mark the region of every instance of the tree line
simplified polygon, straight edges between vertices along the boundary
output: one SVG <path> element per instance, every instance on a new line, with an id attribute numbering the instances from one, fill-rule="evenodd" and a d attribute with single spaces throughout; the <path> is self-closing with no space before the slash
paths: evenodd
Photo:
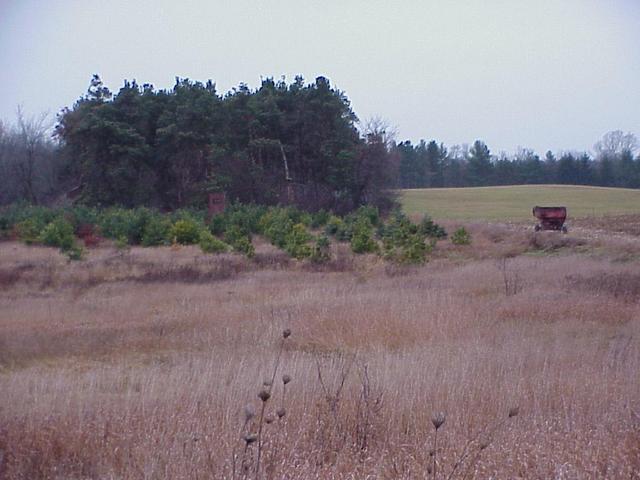
<path id="1" fill-rule="evenodd" d="M 533 150 L 521 149 L 513 155 L 494 155 L 483 141 L 448 147 L 435 141 L 396 142 L 380 122 L 372 121 L 361 127 L 346 95 L 321 76 L 308 84 L 299 76 L 292 82 L 267 78 L 254 90 L 243 84 L 225 94 L 218 93 L 214 83 L 177 79 L 173 88 L 164 90 L 127 81 L 113 94 L 95 74 L 86 93 L 73 106 L 59 113 L 55 127 L 43 117 L 27 118 L 19 110 L 16 125 L 0 124 L 0 205 L 16 202 L 49 203 L 71 190 L 81 203 L 99 206 L 149 206 L 167 210 L 205 206 L 208 193 L 224 192 L 229 201 L 267 205 L 292 204 L 307 210 L 324 209 L 344 213 L 366 204 L 386 209 L 394 204 L 394 189 L 554 183 L 640 188 L 640 156 L 634 157 L 638 144 L 636 137 L 619 131 L 609 132 L 594 146 L 595 154 L 567 152 L 555 155 L 549 151 L 542 159 Z"/>
<path id="2" fill-rule="evenodd" d="M 467 145 L 447 147 L 442 143 L 422 141 L 415 145 L 408 141 L 398 143 L 393 149 L 399 158 L 398 185 L 402 188 L 462 187 L 529 184 L 565 184 L 633 188 L 640 188 L 640 155 L 633 157 L 639 143 L 633 134 L 620 131 L 608 132 L 594 147 L 595 155 L 585 152 L 566 152 L 556 155 L 550 151 L 542 158 L 532 150 L 521 148 L 513 155 L 493 155 L 487 145 L 481 140 L 475 141 L 471 147 Z"/>

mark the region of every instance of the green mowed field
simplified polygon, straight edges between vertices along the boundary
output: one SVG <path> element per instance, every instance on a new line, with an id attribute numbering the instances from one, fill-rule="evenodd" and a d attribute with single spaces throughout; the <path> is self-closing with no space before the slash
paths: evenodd
<path id="1" fill-rule="evenodd" d="M 640 214 L 640 190 L 582 186 L 552 185 L 524 185 L 519 186 L 459 188 L 411 189 L 401 191 L 401 200 L 404 210 L 409 214 L 422 214 L 427 213 L 436 220 L 456 220 L 523 221 L 532 219 L 532 207 L 537 206 L 567 206 L 569 218 L 594 217 L 612 214 Z"/>

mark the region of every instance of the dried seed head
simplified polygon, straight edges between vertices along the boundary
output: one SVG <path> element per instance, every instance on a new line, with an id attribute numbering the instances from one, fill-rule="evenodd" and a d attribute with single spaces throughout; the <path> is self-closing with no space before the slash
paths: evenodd
<path id="1" fill-rule="evenodd" d="M 430 476 L 432 472 L 432 467 L 429 463 L 429 465 L 427 465 L 427 472 Z"/>
<path id="2" fill-rule="evenodd" d="M 440 412 L 438 412 L 432 416 L 432 422 L 436 430 L 437 430 L 445 423 L 446 417 L 444 413 Z"/>
<path id="3" fill-rule="evenodd" d="M 264 402 L 268 401 L 271 395 L 270 394 L 267 390 L 263 389 L 258 394 L 258 398 L 263 402 Z"/>
<path id="4" fill-rule="evenodd" d="M 276 413 L 279 418 L 281 418 L 285 416 L 286 414 L 286 409 L 283 407 L 281 407 L 277 409 Z"/>
<path id="5" fill-rule="evenodd" d="M 292 379 L 290 375 L 286 374 L 282 377 L 283 384 L 285 384 L 285 385 L 291 382 Z"/>
<path id="6" fill-rule="evenodd" d="M 246 434 L 243 438 L 247 445 L 249 445 L 257 441 L 257 435 L 253 434 Z"/>
<path id="7" fill-rule="evenodd" d="M 274 422 L 275 421 L 275 417 L 272 415 L 270 414 L 265 417 L 265 422 L 268 424 L 270 424 Z"/>
<path id="8" fill-rule="evenodd" d="M 508 416 L 510 418 L 517 416 L 519 412 L 519 408 L 520 407 L 516 406 L 509 409 Z"/>
<path id="9" fill-rule="evenodd" d="M 249 422 L 255 415 L 255 410 L 253 405 L 251 404 L 247 404 L 244 408 L 243 412 L 244 414 L 245 422 Z"/>
<path id="10" fill-rule="evenodd" d="M 430 448 L 429 452 L 428 452 L 430 457 L 433 457 L 435 453 L 435 450 L 431 449 Z"/>
<path id="11" fill-rule="evenodd" d="M 287 328 L 288 329 L 284 329 L 282 334 L 285 339 L 289 337 L 291 334 L 291 330 Z"/>

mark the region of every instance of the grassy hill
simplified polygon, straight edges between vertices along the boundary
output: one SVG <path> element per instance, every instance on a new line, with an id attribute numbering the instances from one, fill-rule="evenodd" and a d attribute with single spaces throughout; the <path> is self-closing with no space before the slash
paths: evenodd
<path id="1" fill-rule="evenodd" d="M 611 214 L 627 214 L 640 213 L 640 190 L 582 186 L 556 185 L 523 185 L 517 186 L 461 188 L 416 189 L 402 190 L 401 201 L 406 212 L 410 214 L 428 213 L 435 219 L 470 220 L 519 221 L 532 219 L 532 206 L 567 206 L 569 218 L 596 216 Z"/>

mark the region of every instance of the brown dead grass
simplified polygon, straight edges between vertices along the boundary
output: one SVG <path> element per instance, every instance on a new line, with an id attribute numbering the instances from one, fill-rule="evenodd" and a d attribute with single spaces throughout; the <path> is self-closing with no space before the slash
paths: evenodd
<path id="1" fill-rule="evenodd" d="M 572 222 L 575 226 L 608 233 L 612 232 L 625 234 L 633 236 L 640 236 L 640 215 L 637 214 L 633 215 L 612 215 L 596 217 L 579 218 Z"/>
<path id="2" fill-rule="evenodd" d="M 439 435 L 439 472 L 448 473 L 467 440 L 488 423 L 504 417 L 511 406 L 520 405 L 520 414 L 509 422 L 466 473 L 471 478 L 637 478 L 640 467 L 640 430 L 635 416 L 640 410 L 640 305 L 636 290 L 638 262 L 611 263 L 609 252 L 593 256 L 577 254 L 572 244 L 542 250 L 531 257 L 530 234 L 503 226 L 469 225 L 475 240 L 470 248 L 441 244 L 432 262 L 423 267 L 393 267 L 372 257 L 349 259 L 345 251 L 335 265 L 320 272 L 282 259 L 265 247 L 258 248 L 259 260 L 251 262 L 233 255 L 201 256 L 196 249 L 133 249 L 125 255 L 103 247 L 93 250 L 85 262 L 69 263 L 49 249 L 0 243 L 1 287 L 0 307 L 0 479 L 53 478 L 231 478 L 233 451 L 243 451 L 238 439 L 243 405 L 257 402 L 256 393 L 273 368 L 283 327 L 294 332 L 283 354 L 281 371 L 294 377 L 287 394 L 285 420 L 265 427 L 264 478 L 426 478 L 432 432 L 431 416 L 436 410 L 448 413 Z M 504 271 L 521 279 L 517 294 L 505 294 Z M 277 383 L 269 411 L 282 404 L 282 386 Z M 344 386 L 336 402 L 327 398 L 337 390 L 345 371 Z M 379 409 L 364 400 L 381 397 Z M 502 271 L 496 258 L 510 257 Z M 328 391 L 317 381 L 319 367 Z M 255 450 L 250 450 L 247 463 L 255 462 Z"/>

